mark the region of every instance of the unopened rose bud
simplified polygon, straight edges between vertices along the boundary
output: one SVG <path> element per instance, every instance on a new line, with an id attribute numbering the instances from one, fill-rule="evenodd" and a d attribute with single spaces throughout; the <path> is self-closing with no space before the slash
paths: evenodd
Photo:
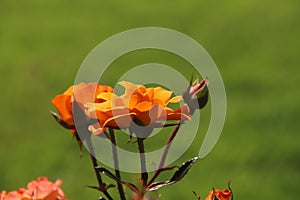
<path id="1" fill-rule="evenodd" d="M 209 94 L 207 86 L 208 85 L 208 81 L 206 78 L 199 83 L 197 81 L 192 84 L 192 83 L 187 87 L 183 93 L 183 98 L 186 104 L 189 106 L 191 116 L 195 111 L 197 109 L 201 109 L 207 104 L 208 100 L 208 94 Z"/>

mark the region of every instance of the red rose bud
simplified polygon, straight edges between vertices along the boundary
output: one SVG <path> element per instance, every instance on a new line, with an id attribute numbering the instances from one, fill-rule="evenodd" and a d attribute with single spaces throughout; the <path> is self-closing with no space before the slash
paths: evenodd
<path id="1" fill-rule="evenodd" d="M 230 190 L 226 189 L 222 190 L 218 189 L 213 189 L 208 195 L 205 200 L 216 200 L 214 199 L 221 200 L 229 200 L 231 197 L 231 200 L 233 199 L 232 192 Z"/>
<path id="2" fill-rule="evenodd" d="M 222 190 L 218 189 L 214 189 L 213 187 L 213 189 L 208 195 L 205 200 L 233 200 L 233 194 L 232 190 L 230 186 L 230 180 L 228 183 L 228 189 L 224 189 Z"/>
<path id="3" fill-rule="evenodd" d="M 208 81 L 206 78 L 199 83 L 196 81 L 192 84 L 191 82 L 190 84 L 183 93 L 183 98 L 186 104 L 189 106 L 191 116 L 195 111 L 197 109 L 201 109 L 207 104 L 208 100 L 208 93 L 209 95 L 207 84 L 208 86 Z"/>

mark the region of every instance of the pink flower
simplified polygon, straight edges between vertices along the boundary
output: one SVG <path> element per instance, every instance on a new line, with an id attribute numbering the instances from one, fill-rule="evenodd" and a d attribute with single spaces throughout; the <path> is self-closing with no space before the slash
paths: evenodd
<path id="1" fill-rule="evenodd" d="M 2 193 L 0 195 L 0 200 L 31 200 L 32 198 L 30 192 L 24 188 L 20 188 L 20 189 L 16 191 L 12 191 L 8 193 L 5 192 L 7 191 L 2 191 Z"/>
<path id="2" fill-rule="evenodd" d="M 59 179 L 54 183 L 50 182 L 47 177 L 39 177 L 38 179 L 28 183 L 27 187 L 30 192 L 31 192 L 34 199 L 49 200 L 64 200 L 66 199 L 63 192 L 60 187 L 62 183 L 63 182 Z"/>
<path id="3" fill-rule="evenodd" d="M 29 183 L 28 184 L 26 189 L 24 188 L 20 188 L 20 189 L 16 191 L 12 191 L 8 193 L 6 191 L 2 191 L 0 195 L 0 200 L 52 200 L 67 200 L 65 197 L 63 192 L 60 187 L 63 181 L 59 180 L 58 180 L 54 183 L 50 181 L 49 181 L 47 177 L 40 177 L 36 179 L 38 180 L 34 180 Z"/>

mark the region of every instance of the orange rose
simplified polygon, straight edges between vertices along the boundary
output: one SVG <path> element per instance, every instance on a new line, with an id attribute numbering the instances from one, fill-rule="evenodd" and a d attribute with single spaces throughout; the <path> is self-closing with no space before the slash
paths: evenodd
<path id="1" fill-rule="evenodd" d="M 135 118 L 144 125 L 148 125 L 149 124 L 157 121 L 174 120 L 190 120 L 191 118 L 189 114 L 189 108 L 185 105 L 175 111 L 167 106 L 170 103 L 179 103 L 182 99 L 179 95 L 171 98 L 172 92 L 164 89 L 160 87 L 153 87 L 147 88 L 143 86 L 124 81 L 118 83 L 125 88 L 125 92 L 123 96 L 125 102 L 131 112 L 135 113 Z"/>
<path id="2" fill-rule="evenodd" d="M 63 94 L 60 94 L 53 98 L 51 102 L 55 106 L 59 113 L 60 117 L 60 119 L 64 121 L 65 123 L 71 127 L 74 126 L 73 109 L 73 107 L 74 97 L 81 107 L 83 107 L 83 103 L 84 104 L 88 102 L 101 102 L 101 99 L 97 99 L 96 96 L 101 93 L 104 92 L 112 92 L 113 90 L 111 87 L 107 86 L 102 86 L 97 83 L 80 83 L 80 84 L 73 86 L 69 87 Z"/>
<path id="3" fill-rule="evenodd" d="M 215 200 L 217 198 L 219 200 L 229 200 L 230 196 L 231 198 L 232 192 L 230 190 L 226 189 L 222 190 L 217 189 L 213 190 L 212 190 L 207 197 L 206 200 Z"/>
<path id="4" fill-rule="evenodd" d="M 90 130 L 95 134 L 99 134 L 103 132 L 106 127 L 119 128 L 128 128 L 131 124 L 132 119 L 141 126 L 145 126 L 155 122 L 169 120 L 190 120 L 189 109 L 187 105 L 185 105 L 175 111 L 167 106 L 170 103 L 177 103 L 182 99 L 178 96 L 171 98 L 172 92 L 159 87 L 152 88 L 148 88 L 128 82 L 123 81 L 118 83 L 126 89 L 123 95 L 119 96 L 113 93 L 101 93 L 96 97 L 105 101 L 101 103 L 91 103 L 85 104 L 89 116 L 96 118 L 100 121 L 99 127 L 90 126 Z"/>

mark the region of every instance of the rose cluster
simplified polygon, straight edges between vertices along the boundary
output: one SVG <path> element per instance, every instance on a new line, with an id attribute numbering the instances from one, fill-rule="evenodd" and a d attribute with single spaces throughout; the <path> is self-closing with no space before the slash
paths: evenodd
<path id="1" fill-rule="evenodd" d="M 76 125 L 80 127 L 80 121 L 88 121 L 90 122 L 88 128 L 93 134 L 97 135 L 103 133 L 106 128 L 120 129 L 133 128 L 133 123 L 142 126 L 152 126 L 154 127 L 160 122 L 171 120 L 190 120 L 192 112 L 196 109 L 194 105 L 198 105 L 198 100 L 196 94 L 203 91 L 203 88 L 207 86 L 205 80 L 201 82 L 201 83 L 189 86 L 183 96 L 174 96 L 172 91 L 167 90 L 161 87 L 146 87 L 142 85 L 137 85 L 130 82 L 123 81 L 118 84 L 124 88 L 124 93 L 121 95 L 117 95 L 110 86 L 104 86 L 97 83 L 82 83 L 70 87 L 62 94 L 57 95 L 56 97 L 52 99 L 52 103 L 59 112 L 59 116 L 55 116 L 59 123 L 73 132 L 75 131 L 75 123 L 74 117 L 80 110 L 84 112 L 84 119 L 80 118 L 80 120 Z M 174 104 L 183 102 L 187 102 L 176 110 L 171 108 L 170 104 Z M 207 100 L 206 98 L 205 103 L 206 105 Z"/>

